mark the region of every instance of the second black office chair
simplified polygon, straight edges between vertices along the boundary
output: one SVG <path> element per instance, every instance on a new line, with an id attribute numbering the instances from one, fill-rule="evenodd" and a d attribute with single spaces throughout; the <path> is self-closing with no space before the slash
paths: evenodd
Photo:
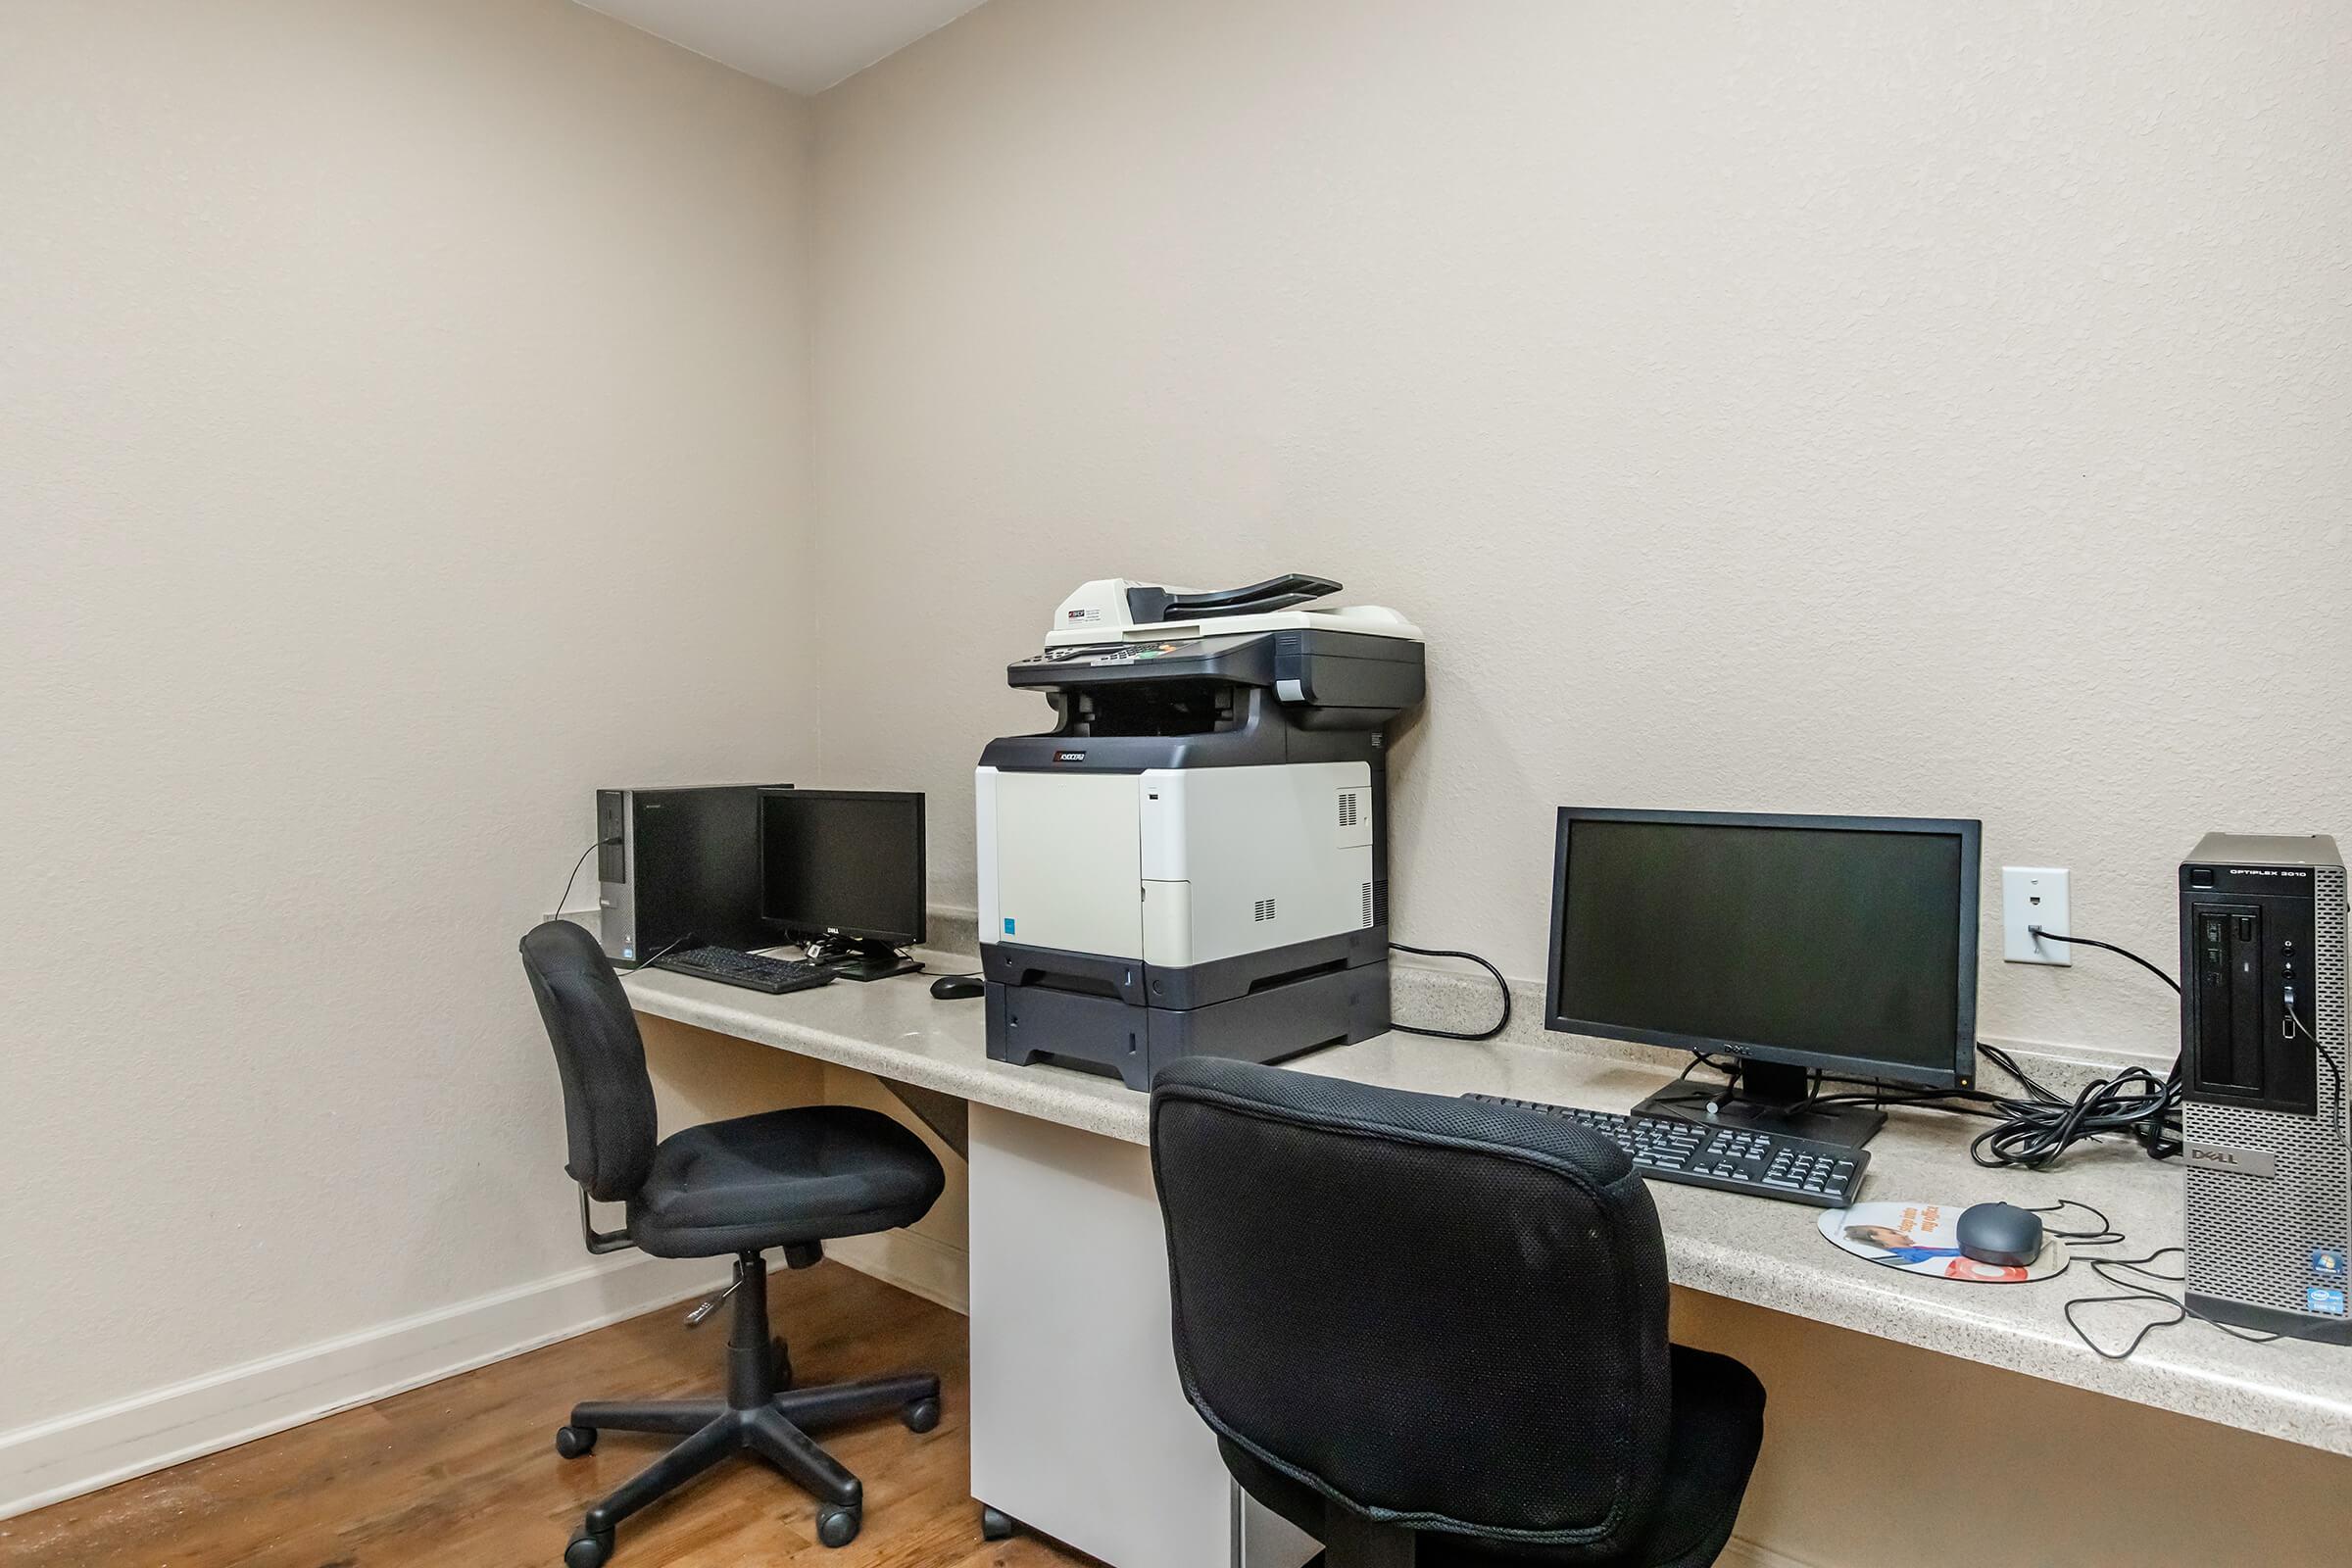
<path id="1" fill-rule="evenodd" d="M 806 1429 L 894 1410 L 917 1433 L 939 1422 L 939 1378 L 912 1374 L 819 1388 L 794 1389 L 781 1341 L 770 1338 L 763 1251 L 780 1248 L 789 1267 L 808 1267 L 820 1259 L 822 1240 L 878 1232 L 912 1223 L 929 1209 L 945 1185 L 942 1168 L 916 1135 L 876 1111 L 844 1105 L 790 1108 L 696 1126 L 657 1143 L 656 1108 L 640 1037 L 626 995 L 597 942 L 577 924 L 556 920 L 536 927 L 521 942 L 522 960 L 558 1059 L 568 1134 L 568 1172 L 580 1186 L 583 1234 L 593 1252 L 633 1245 L 660 1257 L 735 1257 L 725 1396 L 684 1400 L 596 1401 L 575 1405 L 556 1444 L 567 1459 L 589 1452 L 603 1429 L 683 1436 L 683 1441 L 589 1511 L 564 1554 L 565 1568 L 598 1568 L 611 1557 L 616 1524 L 735 1452 L 757 1452 L 816 1496 L 818 1540 L 830 1547 L 847 1544 L 861 1527 L 860 1482 L 813 1442 Z M 587 1200 L 625 1202 L 626 1231 L 602 1236 L 589 1228 Z"/>
<path id="2" fill-rule="evenodd" d="M 1726 1545 L 1761 1441 L 1764 1390 L 1739 1361 L 1668 1344 L 1664 1248 L 1651 1199 L 1623 1152 L 1582 1127 L 1506 1107 L 1361 1086 L 1298 1072 L 1197 1056 L 1164 1068 L 1152 1091 L 1151 1152 L 1168 1236 L 1177 1360 L 1185 1393 L 1215 1434 L 1228 1469 L 1249 1494 L 1324 1544 L 1329 1568 L 1519 1568 L 1557 1563 L 1601 1568 L 1704 1568 Z"/>

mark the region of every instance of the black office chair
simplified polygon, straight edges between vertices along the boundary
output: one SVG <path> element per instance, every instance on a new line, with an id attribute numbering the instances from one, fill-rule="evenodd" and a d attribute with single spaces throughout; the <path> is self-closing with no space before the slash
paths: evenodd
<path id="1" fill-rule="evenodd" d="M 940 1413 L 938 1377 L 915 1374 L 811 1389 L 793 1389 L 784 1345 L 769 1334 L 763 1250 L 778 1248 L 794 1269 L 818 1262 L 823 1239 L 876 1233 L 914 1222 L 930 1208 L 945 1185 L 941 1166 L 915 1135 L 877 1111 L 844 1105 L 790 1108 L 691 1127 L 657 1144 L 656 1108 L 638 1028 L 625 994 L 596 940 L 575 923 L 551 920 L 525 935 L 519 950 L 560 1068 L 568 1138 L 568 1172 L 580 1186 L 583 1236 L 592 1252 L 633 1245 L 656 1256 L 735 1256 L 726 1396 L 707 1399 L 581 1402 L 556 1440 L 566 1459 L 590 1452 L 601 1429 L 683 1435 L 683 1441 L 589 1511 L 564 1555 L 566 1568 L 597 1568 L 611 1557 L 617 1524 L 733 1453 L 749 1450 L 768 1460 L 818 1498 L 817 1537 L 828 1547 L 847 1544 L 860 1529 L 862 1494 L 859 1481 L 813 1442 L 806 1429 L 895 1409 L 916 1433 L 936 1427 Z M 626 1202 L 626 1230 L 600 1235 L 588 1224 L 588 1200 Z"/>
<path id="2" fill-rule="evenodd" d="M 1227 1467 L 1250 1495 L 1323 1543 L 1329 1568 L 1497 1568 L 1559 1563 L 1607 1568 L 1703 1568 L 1727 1544 L 1762 1438 L 1763 1388 L 1740 1362 L 1667 1342 L 1668 1294 L 1661 1233 L 1649 1196 L 1621 1151 L 1583 1128 L 1508 1107 L 1360 1086 L 1294 1071 L 1196 1056 L 1160 1072 L 1152 1097 L 1152 1154 L 1169 1244 L 1176 1354 L 1186 1396 L 1214 1432 Z"/>

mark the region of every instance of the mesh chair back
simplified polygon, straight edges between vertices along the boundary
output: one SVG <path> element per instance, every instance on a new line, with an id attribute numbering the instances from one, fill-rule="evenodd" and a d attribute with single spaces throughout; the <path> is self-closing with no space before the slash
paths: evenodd
<path id="1" fill-rule="evenodd" d="M 1354 1085 L 1313 1075 L 1212 1058 L 1182 1058 L 1160 1073 L 1152 1094 L 1151 1150 L 1169 1244 L 1176 1353 L 1186 1395 L 1214 1431 L 1263 1463 L 1369 1521 L 1531 1544 L 1586 1544 L 1601 1555 L 1640 1540 L 1660 1491 L 1671 1427 L 1666 1277 L 1660 1228 L 1648 1194 L 1622 1152 L 1585 1129 L 1510 1108 Z"/>
<path id="2" fill-rule="evenodd" d="M 585 929 L 569 921 L 556 919 L 535 927 L 520 940 L 521 958 L 555 1054 L 562 1082 L 567 1136 L 567 1172 L 599 1201 L 620 1201 L 639 1191 L 651 1171 L 658 1131 L 657 1112 L 640 1035 L 628 1000 L 600 945 Z"/>

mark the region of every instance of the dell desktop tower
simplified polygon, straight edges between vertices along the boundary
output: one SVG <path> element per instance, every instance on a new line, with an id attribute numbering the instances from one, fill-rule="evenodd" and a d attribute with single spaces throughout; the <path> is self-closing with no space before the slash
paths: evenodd
<path id="1" fill-rule="evenodd" d="M 790 786 L 731 785 L 654 789 L 604 789 L 596 792 L 600 937 L 607 956 L 616 963 L 634 964 L 677 947 L 717 946 L 751 950 L 768 943 L 760 917 L 760 790 Z"/>
<path id="2" fill-rule="evenodd" d="M 2297 1337 L 2352 1344 L 2352 1317 L 2347 1314 L 2347 1244 L 2352 1241 L 2352 1128 L 2346 1106 L 2346 871 L 2332 838 L 2212 834 L 2201 841 L 2180 869 L 2186 1289 L 2189 1307 L 2211 1319 Z"/>

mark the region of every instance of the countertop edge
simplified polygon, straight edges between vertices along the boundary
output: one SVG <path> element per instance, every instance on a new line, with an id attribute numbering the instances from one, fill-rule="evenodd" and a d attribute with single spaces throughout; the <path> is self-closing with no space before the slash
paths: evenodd
<path id="1" fill-rule="evenodd" d="M 1667 1229 L 1668 1279 L 1682 1288 L 2244 1431 L 2352 1456 L 2352 1422 L 2335 1402 L 2288 1388 L 2250 1389 L 2224 1371 L 2128 1360 L 2085 1363 L 2071 1341 L 1972 1314 L 1957 1301 L 1942 1302 L 1916 1288 L 1896 1291 L 1860 1276 L 1850 1280 L 1808 1274 L 1791 1277 L 1781 1260 Z M 943 1060 L 896 1045 L 768 1016 L 652 986 L 631 986 L 627 992 L 637 1010 L 950 1095 L 975 1103 L 1141 1146 L 1148 1142 L 1148 1098 L 1114 1084 L 997 1063 Z M 2260 1418 L 2247 1420 L 2249 1404 L 2260 1407 Z"/>

